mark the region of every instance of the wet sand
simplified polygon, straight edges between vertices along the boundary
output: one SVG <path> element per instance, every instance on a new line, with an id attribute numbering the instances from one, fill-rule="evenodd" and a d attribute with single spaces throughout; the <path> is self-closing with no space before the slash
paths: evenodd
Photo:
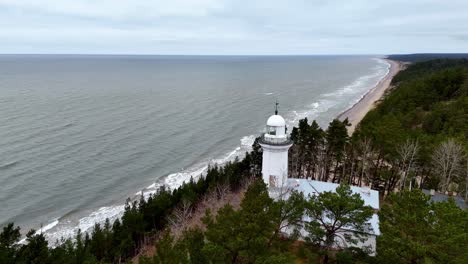
<path id="1" fill-rule="evenodd" d="M 382 97 L 386 90 L 390 88 L 392 78 L 401 70 L 403 65 L 399 62 L 391 60 L 385 59 L 391 65 L 389 71 L 385 77 L 374 87 L 358 102 L 350 108 L 339 115 L 338 118 L 339 120 L 343 120 L 347 118 L 351 124 L 348 128 L 348 133 L 351 135 L 354 131 L 357 125 L 363 119 L 367 112 L 374 108 L 375 106 Z"/>

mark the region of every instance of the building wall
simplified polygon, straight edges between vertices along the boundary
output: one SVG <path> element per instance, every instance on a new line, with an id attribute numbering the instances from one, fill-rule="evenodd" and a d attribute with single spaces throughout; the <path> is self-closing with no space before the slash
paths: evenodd
<path id="1" fill-rule="evenodd" d="M 270 187 L 281 187 L 287 184 L 288 160 L 288 147 L 274 147 L 262 146 L 263 150 L 262 173 L 264 182 Z M 272 184 L 274 180 L 275 186 L 272 186 Z M 277 179 L 273 179 L 274 176 Z"/>

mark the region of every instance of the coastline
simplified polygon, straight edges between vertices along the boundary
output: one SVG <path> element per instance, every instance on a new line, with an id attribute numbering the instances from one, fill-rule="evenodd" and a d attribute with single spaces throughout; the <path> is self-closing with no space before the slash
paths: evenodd
<path id="1" fill-rule="evenodd" d="M 391 87 L 391 81 L 398 72 L 402 70 L 402 63 L 393 60 L 385 59 L 390 65 L 388 73 L 372 88 L 355 104 L 350 108 L 346 110 L 336 117 L 341 121 L 345 120 L 347 117 L 351 124 L 348 128 L 348 134 L 352 135 L 356 128 L 356 127 L 368 112 L 373 109 L 378 102 L 383 96 L 387 90 Z"/>

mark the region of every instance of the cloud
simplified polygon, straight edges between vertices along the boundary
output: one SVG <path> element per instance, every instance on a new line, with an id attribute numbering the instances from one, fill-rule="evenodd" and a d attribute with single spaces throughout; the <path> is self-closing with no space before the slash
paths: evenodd
<path id="1" fill-rule="evenodd" d="M 116 0 L 0 0 L 0 50 L 6 53 L 126 53 L 181 54 L 316 54 L 418 52 L 468 52 L 465 37 L 453 37 L 467 35 L 468 15 L 468 1 L 437 1 L 433 0 L 393 1 L 381 1 L 363 0 L 341 1 L 296 0 L 282 1 L 253 0 L 247 1 L 223 0 L 174 0 L 168 1 Z"/>
<path id="2" fill-rule="evenodd" d="M 36 11 L 54 14 L 101 18 L 136 18 L 140 17 L 149 18 L 153 18 L 165 16 L 186 16 L 193 17 L 204 16 L 219 9 L 223 9 L 223 1 L 211 0 L 178 0 L 164 1 L 158 0 L 154 1 L 122 0 L 0 0 L 0 5 L 7 7 L 16 8 L 28 12 L 36 12 Z"/>

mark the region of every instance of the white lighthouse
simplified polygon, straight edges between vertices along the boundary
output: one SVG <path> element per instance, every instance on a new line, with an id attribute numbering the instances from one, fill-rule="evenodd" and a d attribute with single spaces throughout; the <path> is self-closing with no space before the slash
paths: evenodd
<path id="1" fill-rule="evenodd" d="M 264 181 L 270 189 L 273 188 L 281 188 L 287 186 L 288 172 L 288 151 L 293 143 L 288 136 L 286 132 L 286 124 L 284 118 L 278 115 L 278 103 L 276 103 L 276 107 L 275 114 L 269 117 L 267 121 L 265 133 L 261 137 L 260 142 L 259 142 L 263 150 L 262 169 L 262 176 Z"/>

